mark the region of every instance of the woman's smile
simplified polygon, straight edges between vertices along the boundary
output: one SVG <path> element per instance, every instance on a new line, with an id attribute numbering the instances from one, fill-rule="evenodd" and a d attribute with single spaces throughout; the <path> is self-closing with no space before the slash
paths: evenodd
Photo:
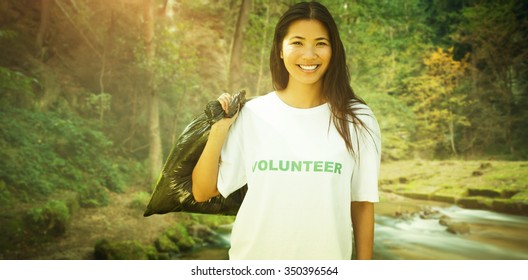
<path id="1" fill-rule="evenodd" d="M 320 66 L 318 65 L 298 65 L 303 71 L 308 72 L 313 72 Z"/>

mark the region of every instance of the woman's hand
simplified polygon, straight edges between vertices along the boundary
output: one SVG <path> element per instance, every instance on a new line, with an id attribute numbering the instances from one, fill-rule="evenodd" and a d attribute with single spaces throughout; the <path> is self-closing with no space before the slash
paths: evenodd
<path id="1" fill-rule="evenodd" d="M 228 108 L 229 110 L 229 105 L 232 100 L 232 98 L 231 94 L 227 93 L 222 93 L 217 99 L 220 103 L 222 107 L 222 109 L 227 113 L 225 114 L 229 113 Z"/>
<path id="2" fill-rule="evenodd" d="M 233 117 L 229 118 L 226 117 L 222 119 L 214 124 L 213 123 L 212 130 L 216 125 L 216 128 L 220 128 L 220 127 L 227 130 L 235 121 L 238 116 L 240 109 L 240 104 L 237 110 L 237 111 L 237 112 Z M 217 100 L 219 101 L 222 107 L 226 114 L 230 113 L 229 112 L 229 104 L 230 104 L 232 100 L 232 96 L 228 93 L 223 93 Z"/>

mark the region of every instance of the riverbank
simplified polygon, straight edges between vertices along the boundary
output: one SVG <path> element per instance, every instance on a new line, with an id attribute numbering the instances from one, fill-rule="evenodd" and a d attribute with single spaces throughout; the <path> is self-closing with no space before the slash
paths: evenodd
<path id="1" fill-rule="evenodd" d="M 387 222 L 387 217 L 391 217 L 390 224 L 396 224 L 396 228 L 406 226 L 411 219 L 419 224 L 430 223 L 432 227 L 450 240 L 463 238 L 490 244 L 495 242 L 499 248 L 522 248 L 519 258 L 523 258 L 528 250 L 528 245 L 524 237 L 526 227 L 509 228 L 516 223 L 492 225 L 481 222 L 470 223 L 450 212 L 444 212 L 456 223 L 461 222 L 469 225 L 470 234 L 454 234 L 447 231 L 448 227 L 439 224 L 440 216 L 433 219 L 421 219 L 424 209 L 437 208 L 449 208 L 455 205 L 469 209 L 483 209 L 526 216 L 528 176 L 528 162 L 476 161 L 401 161 L 382 164 L 380 182 L 380 201 L 375 208 L 380 222 Z M 67 259 L 78 260 L 95 258 L 95 245 L 100 244 L 99 248 L 105 249 L 107 255 L 109 248 L 124 247 L 132 250 L 141 249 L 147 252 L 155 250 L 163 254 L 157 256 L 185 259 L 227 259 L 227 249 L 207 246 L 203 247 L 200 242 L 208 238 L 214 238 L 214 234 L 208 237 L 203 237 L 210 229 L 217 231 L 219 225 L 232 223 L 234 217 L 222 217 L 210 215 L 194 215 L 186 213 L 173 213 L 145 218 L 142 215 L 149 198 L 140 187 L 130 187 L 123 193 L 110 193 L 108 206 L 93 208 L 77 208 L 72 211 L 64 234 L 49 241 L 20 245 L 26 236 L 15 230 L 7 231 L 8 227 L 14 229 L 21 228 L 8 218 L 18 213 L 25 213 L 24 205 L 18 205 L 18 212 L 13 209 L 5 209 L 3 216 L 0 216 L 1 234 L 6 243 L 19 244 L 0 251 L 0 259 Z M 378 256 L 378 259 L 424 259 L 427 255 L 407 255 L 413 252 L 424 252 L 424 248 L 417 249 L 401 248 L 400 243 L 393 240 L 394 236 L 410 236 L 399 232 L 388 232 L 388 240 L 379 240 L 378 244 L 389 246 L 389 248 L 378 248 L 377 252 L 392 252 L 399 257 L 388 255 Z M 178 240 L 174 243 L 179 246 L 180 253 L 176 253 L 174 246 L 164 241 L 179 239 L 166 231 L 178 225 L 183 225 L 197 245 L 190 250 Z M 445 256 L 431 255 L 431 258 L 442 259 L 459 258 L 449 253 Z M 494 215 L 490 212 L 482 212 L 487 218 Z M 503 258 L 503 255 L 493 254 L 493 258 Z M 384 224 L 379 227 L 380 238 Z M 418 232 L 416 236 L 421 236 L 424 232 Z M 508 205 L 500 209 L 499 205 Z M 466 258 L 476 258 L 472 255 Z"/>
<path id="2" fill-rule="evenodd" d="M 230 217 L 181 213 L 171 213 L 163 215 L 153 215 L 147 218 L 142 216 L 149 197 L 144 197 L 144 191 L 138 186 L 132 186 L 122 193 L 109 193 L 109 203 L 105 206 L 93 208 L 78 208 L 71 212 L 63 234 L 53 238 L 33 240 L 32 236 L 25 232 L 23 218 L 26 207 L 18 206 L 22 209 L 11 209 L 9 217 L 0 215 L 0 237 L 7 240 L 0 243 L 0 260 L 91 260 L 99 258 L 141 259 L 148 258 L 149 254 L 153 253 L 152 258 L 166 257 L 170 253 L 178 254 L 183 258 L 191 258 L 187 255 L 193 253 L 193 248 L 199 248 L 204 240 L 204 234 L 222 224 L 231 223 L 234 218 Z M 191 237 L 196 246 L 185 247 L 182 240 L 177 240 L 174 244 L 165 237 L 175 238 L 174 228 L 180 228 L 185 225 L 185 237 Z M 5 245 L 10 239 L 12 244 Z M 173 252 L 167 252 L 167 246 Z"/>
<path id="3" fill-rule="evenodd" d="M 528 216 L 528 162 L 510 161 L 459 161 L 455 160 L 437 161 L 416 161 L 403 161 L 383 163 L 381 167 L 380 182 L 380 191 L 401 195 L 409 198 L 447 203 L 470 209 L 479 209 L 511 214 Z"/>

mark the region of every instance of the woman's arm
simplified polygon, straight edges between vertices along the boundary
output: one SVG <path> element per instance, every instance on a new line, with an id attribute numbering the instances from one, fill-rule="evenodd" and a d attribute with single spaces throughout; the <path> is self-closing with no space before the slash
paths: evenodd
<path id="1" fill-rule="evenodd" d="M 206 145 L 198 161 L 193 170 L 192 177 L 192 192 L 196 201 L 203 202 L 208 200 L 213 197 L 219 195 L 217 187 L 217 180 L 219 167 L 219 163 L 221 150 L 227 136 L 230 127 L 238 115 L 238 113 L 231 118 L 224 118 L 212 125 Z M 221 104 L 223 109 L 227 112 L 231 97 L 229 94 L 223 94 L 217 99 Z"/>
<path id="2" fill-rule="evenodd" d="M 354 240 L 356 256 L 357 260 L 368 259 L 372 259 L 373 252 L 374 230 L 374 204 L 370 202 L 355 201 L 351 203 L 351 214 L 354 236 Z"/>

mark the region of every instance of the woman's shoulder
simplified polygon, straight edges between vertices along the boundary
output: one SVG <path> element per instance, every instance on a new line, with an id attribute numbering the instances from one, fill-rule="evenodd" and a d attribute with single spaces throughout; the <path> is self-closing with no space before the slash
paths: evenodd
<path id="1" fill-rule="evenodd" d="M 268 105 L 270 104 L 268 94 L 263 95 L 247 97 L 245 103 L 241 109 L 239 116 L 237 122 L 245 122 L 247 121 L 252 122 L 255 118 L 255 116 L 262 115 L 270 112 L 272 106 Z"/>
<path id="2" fill-rule="evenodd" d="M 243 108 L 247 108 L 246 111 L 251 111 L 256 110 L 267 109 L 268 107 L 273 105 L 273 92 L 271 92 L 266 94 L 257 96 L 249 97 L 246 102 L 246 103 Z"/>

